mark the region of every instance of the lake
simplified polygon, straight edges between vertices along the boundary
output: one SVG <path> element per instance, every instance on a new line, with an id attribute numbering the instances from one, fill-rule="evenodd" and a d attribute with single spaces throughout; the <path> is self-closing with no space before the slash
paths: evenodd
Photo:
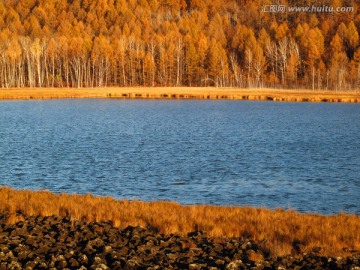
<path id="1" fill-rule="evenodd" d="M 252 206 L 293 209 L 303 212 L 314 212 L 326 214 L 344 212 L 360 214 L 360 104 L 314 103 L 287 103 L 242 101 L 166 100 L 65 99 L 41 101 L 0 101 L 0 184 L 20 189 L 45 189 L 58 193 L 90 193 L 103 196 L 111 196 L 120 199 L 154 201 L 169 200 L 185 204 L 209 204 L 213 205 Z"/>

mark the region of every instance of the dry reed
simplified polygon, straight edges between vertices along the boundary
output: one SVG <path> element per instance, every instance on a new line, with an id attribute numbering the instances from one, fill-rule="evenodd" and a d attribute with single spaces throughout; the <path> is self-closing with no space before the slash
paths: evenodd
<path id="1" fill-rule="evenodd" d="M 360 91 L 331 91 L 315 90 L 317 91 L 305 90 L 273 89 L 266 88 L 262 89 L 221 88 L 209 87 L 110 87 L 106 88 L 29 88 L 7 89 L 0 89 L 0 100 L 23 99 L 46 99 L 69 98 L 120 98 L 143 99 L 209 99 L 213 100 L 220 99 L 247 100 L 266 100 L 296 102 L 320 102 L 324 101 L 331 102 L 350 102 L 355 103 L 360 102 Z"/>
<path id="2" fill-rule="evenodd" d="M 0 187 L 0 212 L 9 213 L 7 222 L 13 223 L 23 218 L 22 214 L 27 215 L 38 215 L 47 216 L 52 215 L 67 216 L 73 219 L 89 221 L 112 221 L 115 226 L 123 228 L 129 225 L 138 226 L 150 226 L 165 234 L 176 233 L 185 234 L 191 231 L 198 230 L 206 231 L 210 237 L 223 238 L 249 237 L 262 243 L 274 255 L 296 254 L 298 252 L 309 252 L 320 247 L 320 254 L 328 256 L 349 256 L 351 250 L 360 250 L 360 217 L 355 215 L 341 214 L 327 216 L 312 214 L 304 214 L 289 210 L 285 211 L 281 209 L 273 210 L 262 208 L 240 207 L 224 207 L 200 205 L 196 206 L 183 206 L 177 203 L 169 202 L 149 202 L 118 200 L 108 197 L 98 197 L 90 195 L 78 195 L 56 194 L 46 191 L 15 190 L 8 187 Z"/>

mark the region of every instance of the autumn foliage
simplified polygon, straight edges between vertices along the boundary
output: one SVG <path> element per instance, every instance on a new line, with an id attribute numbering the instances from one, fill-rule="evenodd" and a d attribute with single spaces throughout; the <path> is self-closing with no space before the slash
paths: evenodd
<path id="1" fill-rule="evenodd" d="M 340 13 L 318 13 L 294 12 L 276 13 L 262 12 L 262 6 L 272 2 L 265 0 L 195 0 L 51 0 L 8 0 L 0 2 L 0 86 L 4 88 L 17 87 L 95 87 L 118 86 L 221 86 L 329 89 L 357 89 L 360 81 L 360 52 L 358 31 L 360 23 L 359 5 L 354 1 L 342 0 L 302 1 L 301 5 L 353 6 L 355 11 Z M 300 4 L 292 0 L 282 0 L 282 4 L 290 6 Z"/>
<path id="2" fill-rule="evenodd" d="M 95 221 L 112 221 L 114 225 L 123 228 L 129 225 L 136 226 L 150 226 L 164 234 L 177 233 L 184 234 L 196 230 L 206 231 L 210 237 L 221 238 L 229 238 L 238 237 L 251 238 L 260 242 L 267 247 L 272 254 L 277 255 L 291 254 L 295 255 L 299 252 L 310 252 L 316 249 L 322 254 L 335 256 L 350 255 L 352 250 L 360 250 L 360 216 L 341 214 L 329 216 L 310 214 L 302 214 L 294 211 L 272 210 L 261 208 L 239 207 L 195 206 L 182 206 L 176 203 L 168 202 L 149 202 L 118 200 L 109 197 L 103 198 L 90 195 L 70 195 L 64 194 L 56 195 L 47 191 L 18 191 L 3 186 L 0 190 L 0 212 L 9 213 L 8 222 L 13 223 L 22 219 L 22 214 L 48 216 L 52 215 L 69 217 L 74 220 Z"/>

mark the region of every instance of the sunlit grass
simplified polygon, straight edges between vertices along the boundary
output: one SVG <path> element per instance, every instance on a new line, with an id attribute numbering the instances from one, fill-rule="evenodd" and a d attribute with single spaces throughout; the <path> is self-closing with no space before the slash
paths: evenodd
<path id="1" fill-rule="evenodd" d="M 45 99 L 68 98 L 127 98 L 150 99 L 209 99 L 213 100 L 220 99 L 251 100 L 265 100 L 296 102 L 320 102 L 324 101 L 331 102 L 360 102 L 360 91 L 322 91 L 300 90 L 258 88 L 251 89 L 229 88 L 201 87 L 109 87 L 107 88 L 32 88 L 10 89 L 0 89 L 0 99 Z"/>
<path id="2" fill-rule="evenodd" d="M 191 231 L 198 230 L 206 231 L 210 237 L 221 238 L 246 237 L 260 242 L 275 255 L 296 254 L 300 249 L 300 252 L 311 252 L 313 248 L 320 247 L 320 254 L 324 255 L 339 256 L 349 255 L 351 250 L 360 250 L 360 217 L 355 215 L 341 214 L 327 216 L 312 214 L 302 214 L 295 211 L 278 209 L 274 210 L 262 208 L 240 207 L 196 206 L 185 206 L 172 202 L 149 202 L 118 200 L 108 197 L 97 197 L 90 195 L 71 195 L 63 194 L 57 195 L 47 191 L 19 191 L 3 186 L 0 190 L 0 212 L 5 212 L 9 214 L 7 222 L 13 223 L 24 218 L 21 214 L 49 216 L 50 215 L 67 216 L 74 220 L 95 221 L 112 221 L 115 226 L 123 228 L 129 225 L 136 226 L 150 226 L 165 234 L 176 233 L 185 234 Z"/>

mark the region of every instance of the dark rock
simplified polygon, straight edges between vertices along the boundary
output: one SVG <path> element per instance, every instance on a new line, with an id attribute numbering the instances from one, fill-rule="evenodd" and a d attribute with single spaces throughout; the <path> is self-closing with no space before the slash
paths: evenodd
<path id="1" fill-rule="evenodd" d="M 21 261 L 26 260 L 28 257 L 28 252 L 24 251 L 20 252 L 17 254 L 18 259 Z"/>
<path id="2" fill-rule="evenodd" d="M 203 250 L 199 248 L 191 248 L 189 252 L 191 256 L 195 256 L 196 257 L 202 254 L 203 252 Z"/>
<path id="3" fill-rule="evenodd" d="M 166 254 L 167 258 L 172 261 L 176 261 L 174 260 L 178 259 L 178 255 L 173 253 L 168 253 L 170 254 Z"/>
<path id="4" fill-rule="evenodd" d="M 17 236 L 27 237 L 29 233 L 28 232 L 26 229 L 25 225 L 24 227 L 20 228 L 17 228 L 11 233 Z"/>
<path id="5" fill-rule="evenodd" d="M 94 269 L 99 270 L 106 270 L 110 269 L 107 265 L 103 264 L 99 264 L 95 266 L 97 267 Z"/>
<path id="6" fill-rule="evenodd" d="M 320 256 L 322 249 L 315 247 L 309 254 L 301 253 L 302 245 L 299 241 L 294 241 L 292 255 L 274 258 L 269 256 L 269 251 L 262 247 L 262 243 L 257 243 L 251 240 L 230 239 L 226 240 L 214 240 L 201 231 L 196 231 L 184 236 L 174 234 L 168 235 L 159 234 L 156 229 L 130 226 L 122 230 L 113 227 L 111 223 L 75 221 L 71 222 L 68 218 L 48 217 L 24 217 L 26 221 L 11 225 L 5 224 L 6 219 L 2 218 L 0 213 L 0 269 L 99 269 L 209 269 L 353 269 L 359 268 L 360 251 L 346 250 L 354 254 L 348 258 L 331 258 Z"/>
<path id="7" fill-rule="evenodd" d="M 75 252 L 73 250 L 69 250 L 64 256 L 66 260 L 68 260 L 73 257 Z"/>
<path id="8" fill-rule="evenodd" d="M 122 256 L 123 256 L 127 255 L 129 252 L 128 248 L 124 247 L 122 248 L 121 248 L 115 252 L 121 257 Z"/>
<path id="9" fill-rule="evenodd" d="M 244 264 L 242 260 L 235 260 L 237 261 L 233 261 L 229 263 L 226 267 L 226 269 L 232 270 L 239 269 L 246 269 L 246 265 Z"/>
<path id="10" fill-rule="evenodd" d="M 75 259 L 74 258 L 70 258 L 69 261 L 69 267 L 74 268 L 78 268 L 80 266 L 79 262 Z"/>
<path id="11" fill-rule="evenodd" d="M 29 246 L 33 246 L 36 242 L 35 238 L 33 236 L 29 236 L 26 240 L 25 243 Z"/>
<path id="12" fill-rule="evenodd" d="M 35 268 L 38 263 L 35 261 L 28 261 L 25 266 L 25 268 L 27 268 L 31 269 Z"/>
<path id="13" fill-rule="evenodd" d="M 215 263 L 217 266 L 221 266 L 225 264 L 225 261 L 220 259 L 219 259 L 215 261 Z"/>
<path id="14" fill-rule="evenodd" d="M 11 240 L 9 243 L 8 243 L 11 249 L 13 249 L 19 246 L 22 242 L 23 241 L 16 239 Z"/>
<path id="15" fill-rule="evenodd" d="M 78 261 L 79 263 L 83 265 L 87 265 L 88 263 L 88 257 L 84 254 L 83 254 L 79 256 Z"/>
<path id="16" fill-rule="evenodd" d="M 105 246 L 103 252 L 107 254 L 110 253 L 112 253 L 113 249 L 111 246 Z"/>
<path id="17" fill-rule="evenodd" d="M 189 270 L 198 270 L 202 269 L 202 265 L 200 264 L 196 264 L 194 263 L 189 265 Z"/>
<path id="18" fill-rule="evenodd" d="M 58 269 L 63 269 L 67 267 L 67 263 L 66 260 L 59 260 L 55 263 L 55 267 Z"/>
<path id="19" fill-rule="evenodd" d="M 11 262 L 7 265 L 7 269 L 12 270 L 16 270 L 14 269 L 19 270 L 23 269 L 22 268 L 22 265 L 18 262 L 17 261 L 13 261 Z"/>
<path id="20" fill-rule="evenodd" d="M 123 269 L 123 265 L 120 261 L 116 261 L 111 264 L 111 269 Z"/>
<path id="21" fill-rule="evenodd" d="M 134 270 L 139 268 L 140 266 L 140 265 L 136 260 L 132 259 L 130 260 L 128 260 L 125 265 L 124 268 L 124 269 L 129 270 Z"/>

